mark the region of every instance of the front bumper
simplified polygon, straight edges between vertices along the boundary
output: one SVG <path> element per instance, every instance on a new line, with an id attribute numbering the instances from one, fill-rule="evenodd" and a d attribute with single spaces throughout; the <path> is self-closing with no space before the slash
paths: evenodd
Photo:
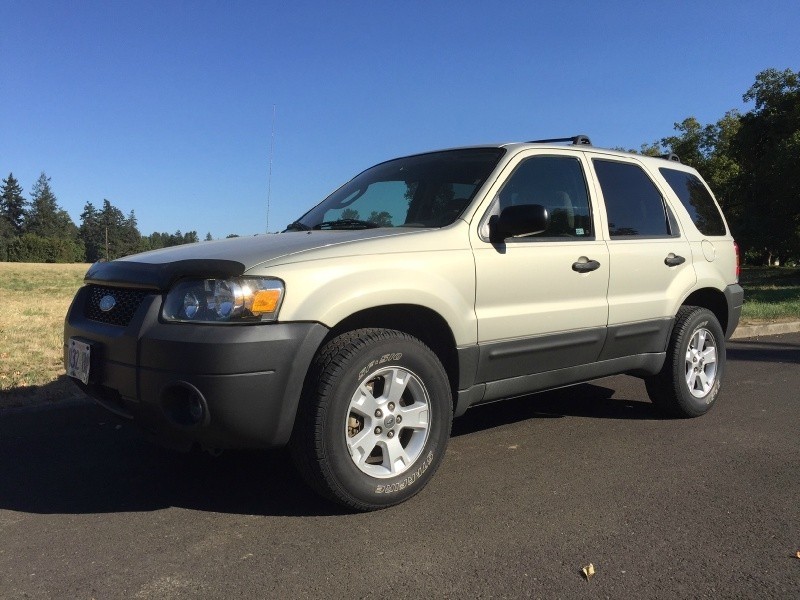
<path id="1" fill-rule="evenodd" d="M 185 449 L 195 443 L 214 448 L 251 447 L 278 447 L 288 443 L 307 369 L 328 329 L 319 323 L 285 323 L 234 325 L 227 326 L 161 322 L 159 318 L 163 296 L 157 291 L 146 295 L 126 326 L 101 323 L 84 316 L 90 288 L 84 287 L 77 292 L 65 321 L 64 348 L 65 365 L 69 339 L 73 337 L 91 345 L 91 360 L 88 386 L 73 380 L 102 406 L 125 418 L 131 419 L 166 445 Z M 190 401 L 201 407 L 203 415 L 185 413 L 183 405 Z"/>

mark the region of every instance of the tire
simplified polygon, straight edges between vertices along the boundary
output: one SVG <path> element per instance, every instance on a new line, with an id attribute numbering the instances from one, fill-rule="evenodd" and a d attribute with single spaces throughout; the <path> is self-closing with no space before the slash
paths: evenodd
<path id="1" fill-rule="evenodd" d="M 418 339 L 399 331 L 380 329 L 359 329 L 340 335 L 324 345 L 315 358 L 308 375 L 290 446 L 292 457 L 299 471 L 308 484 L 323 496 L 352 509 L 367 511 L 399 504 L 419 492 L 433 476 L 444 456 L 452 422 L 452 395 L 448 378 L 437 356 Z"/>
<path id="2" fill-rule="evenodd" d="M 660 373 L 644 379 L 648 393 L 653 403 L 670 415 L 685 418 L 698 417 L 708 412 L 715 405 L 725 369 L 726 357 L 724 333 L 715 315 L 707 309 L 693 306 L 683 306 L 676 316 L 676 320 L 670 339 L 665 362 Z"/>

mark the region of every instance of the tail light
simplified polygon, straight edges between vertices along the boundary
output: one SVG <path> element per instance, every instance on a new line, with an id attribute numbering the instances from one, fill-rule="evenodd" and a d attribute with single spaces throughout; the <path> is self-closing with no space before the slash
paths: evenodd
<path id="1" fill-rule="evenodd" d="M 736 282 L 739 282 L 740 273 L 741 269 L 740 250 L 738 245 L 734 240 L 734 245 L 736 261 Z"/>

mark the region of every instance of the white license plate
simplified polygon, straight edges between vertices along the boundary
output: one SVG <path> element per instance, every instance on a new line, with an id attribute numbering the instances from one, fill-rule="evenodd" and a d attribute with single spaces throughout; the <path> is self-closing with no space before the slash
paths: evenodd
<path id="1" fill-rule="evenodd" d="M 80 380 L 85 384 L 88 384 L 90 368 L 90 355 L 91 345 L 70 337 L 68 349 L 67 375 Z"/>

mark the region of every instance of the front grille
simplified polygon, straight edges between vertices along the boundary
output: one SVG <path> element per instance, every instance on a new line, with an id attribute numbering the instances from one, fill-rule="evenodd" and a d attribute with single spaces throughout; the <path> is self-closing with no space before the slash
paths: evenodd
<path id="1" fill-rule="evenodd" d="M 146 295 L 158 293 L 150 290 L 110 287 L 91 284 L 89 288 L 89 299 L 85 309 L 85 316 L 89 319 L 112 325 L 127 326 Z M 113 308 L 104 311 L 100 307 L 101 301 L 108 296 L 114 299 Z"/>

